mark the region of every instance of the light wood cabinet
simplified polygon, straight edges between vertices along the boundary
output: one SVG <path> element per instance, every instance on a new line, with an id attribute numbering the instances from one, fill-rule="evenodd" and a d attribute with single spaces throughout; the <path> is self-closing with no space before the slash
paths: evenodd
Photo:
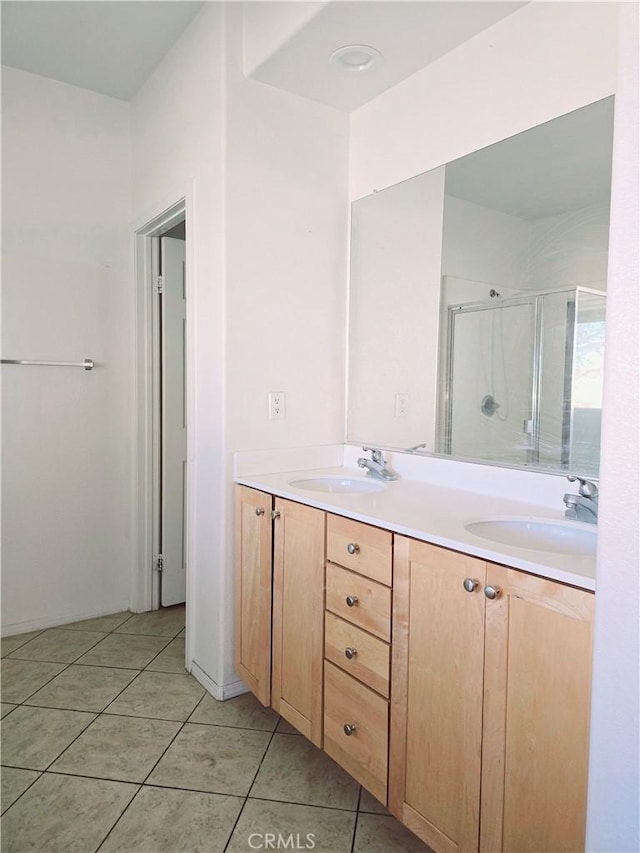
<path id="1" fill-rule="evenodd" d="M 265 706 L 271 706 L 314 743 L 320 747 L 322 740 L 322 709 L 325 530 L 325 512 L 279 498 L 274 501 L 271 495 L 243 486 L 236 486 L 236 571 L 235 668 L 247 686 Z"/>
<path id="2" fill-rule="evenodd" d="M 397 536 L 395 545 L 389 805 L 392 812 L 437 851 L 546 851 L 578 851 L 584 849 L 584 836 L 593 594 L 405 538 Z M 493 600 L 485 596 L 492 588 L 498 592 Z"/>
<path id="3" fill-rule="evenodd" d="M 272 707 L 317 746 L 322 746 L 322 723 L 325 529 L 325 513 L 317 509 L 289 501 L 277 499 L 275 504 L 273 602 L 273 626 Z"/>
<path id="4" fill-rule="evenodd" d="M 246 685 L 256 696 L 263 705 L 269 706 L 271 702 L 271 622 L 272 586 L 272 496 L 250 488 L 236 486 L 236 527 L 235 548 L 236 552 L 235 637 L 234 662 L 236 670 Z"/>
<path id="5" fill-rule="evenodd" d="M 584 850 L 591 668 L 592 593 L 409 538 L 246 487 L 237 487 L 237 573 L 235 662 L 238 673 L 263 704 L 269 705 L 333 758 L 437 853 L 471 851 L 483 853 L 555 853 Z"/>
<path id="6" fill-rule="evenodd" d="M 480 850 L 488 852 L 499 850 L 535 853 L 542 851 L 584 851 L 585 836 L 591 671 L 591 644 L 594 595 L 588 592 L 496 565 L 488 565 L 487 582 L 502 591 L 498 599 L 486 601 L 484 724 Z"/>
<path id="7" fill-rule="evenodd" d="M 388 777 L 389 674 L 391 626 L 392 533 L 348 519 L 330 515 L 327 519 L 327 540 L 325 642 L 324 750 L 386 806 Z"/>
<path id="8" fill-rule="evenodd" d="M 386 804 L 388 765 L 388 701 L 362 683 L 327 661 L 325 666 L 324 750 L 379 800 Z"/>

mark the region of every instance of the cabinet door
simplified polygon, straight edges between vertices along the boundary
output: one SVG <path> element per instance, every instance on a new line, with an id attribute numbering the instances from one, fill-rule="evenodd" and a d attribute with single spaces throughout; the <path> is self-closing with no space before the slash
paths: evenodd
<path id="1" fill-rule="evenodd" d="M 235 624 L 235 668 L 242 680 L 265 706 L 269 706 L 271 699 L 271 613 L 272 591 L 272 521 L 271 516 L 272 496 L 256 490 L 236 485 L 236 601 Z"/>
<path id="2" fill-rule="evenodd" d="M 496 851 L 584 851 L 589 727 L 592 613 L 594 596 L 588 592 L 495 565 L 488 566 L 487 582 L 500 590 L 498 597 L 486 604 L 485 685 L 482 797 L 481 850 Z"/>
<path id="3" fill-rule="evenodd" d="M 310 507 L 279 499 L 276 502 L 276 518 L 274 532 L 273 666 L 272 671 L 272 707 L 318 747 L 322 742 L 322 690 L 324 597 L 325 513 Z"/>
<path id="4" fill-rule="evenodd" d="M 397 536 L 395 545 L 391 709 L 389 810 L 438 852 L 478 850 L 481 763 L 484 625 L 485 599 L 483 594 L 486 566 L 482 560 Z M 463 585 L 466 578 L 476 582 L 469 592 Z"/>

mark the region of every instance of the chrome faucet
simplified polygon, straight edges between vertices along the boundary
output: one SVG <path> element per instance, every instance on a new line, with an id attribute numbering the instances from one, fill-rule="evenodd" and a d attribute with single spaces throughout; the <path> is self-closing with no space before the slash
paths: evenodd
<path id="1" fill-rule="evenodd" d="M 367 475 L 381 480 L 388 481 L 398 480 L 399 475 L 388 467 L 381 450 L 367 447 L 363 447 L 363 451 L 367 452 L 371 452 L 371 459 L 362 457 L 357 460 L 357 466 L 367 470 Z"/>
<path id="2" fill-rule="evenodd" d="M 597 524 L 598 514 L 598 487 L 591 481 L 576 475 L 571 474 L 566 477 L 571 482 L 579 481 L 580 484 L 577 495 L 566 493 L 563 500 L 567 508 L 565 512 L 565 517 L 593 524 Z"/>
<path id="3" fill-rule="evenodd" d="M 416 445 L 410 446 L 412 447 L 405 448 L 405 452 L 411 453 L 415 453 L 419 450 L 427 447 L 427 442 L 423 442 Z"/>

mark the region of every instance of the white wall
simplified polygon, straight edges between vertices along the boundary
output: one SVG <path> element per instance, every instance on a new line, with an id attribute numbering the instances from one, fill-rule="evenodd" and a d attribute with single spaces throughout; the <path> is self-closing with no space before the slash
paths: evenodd
<path id="1" fill-rule="evenodd" d="M 132 101 L 133 201 L 135 227 L 139 227 L 183 196 L 188 196 L 187 227 L 188 442 L 188 487 L 192 524 L 189 531 L 188 618 L 189 639 L 196 667 L 212 680 L 211 690 L 219 681 L 221 578 L 227 532 L 225 493 L 227 487 L 224 460 L 224 310 L 224 205 L 223 150 L 224 143 L 223 4 L 210 3 L 198 14 Z"/>
<path id="2" fill-rule="evenodd" d="M 188 272 L 193 360 L 191 447 L 189 457 L 195 534 L 189 560 L 190 591 L 188 601 L 192 649 L 197 674 L 218 697 L 241 688 L 233 671 L 233 516 L 231 454 L 238 449 L 336 443 L 343 440 L 348 126 L 345 114 L 245 78 L 242 72 L 241 4 L 207 4 L 133 101 L 134 207 L 138 223 L 160 211 L 162 203 L 193 184 L 193 230 L 187 225 L 188 250 L 195 268 Z M 269 390 L 286 392 L 286 420 L 268 421 L 267 398 Z"/>
<path id="3" fill-rule="evenodd" d="M 11 68 L 3 68 L 3 358 L 79 361 L 89 356 L 98 363 L 91 373 L 77 368 L 3 366 L 3 509 L 2 628 L 4 635 L 128 608 L 133 547 L 130 519 L 131 469 L 130 254 L 126 223 L 130 214 L 129 104 Z"/>
<path id="4" fill-rule="evenodd" d="M 490 287 L 499 288 L 501 295 L 506 295 L 504 288 L 520 290 L 524 285 L 523 280 L 529 257 L 529 226 L 527 222 L 517 217 L 448 195 L 446 195 L 444 209 L 444 239 L 442 251 L 442 275 L 485 283 L 475 298 L 479 300 L 488 298 Z"/>
<path id="5" fill-rule="evenodd" d="M 351 199 L 358 198 L 459 157 L 611 94 L 615 84 L 616 31 L 617 9 L 616 3 L 530 3 L 351 114 Z"/>
<path id="6" fill-rule="evenodd" d="M 605 366 L 605 391 L 601 475 L 601 516 L 598 539 L 590 777 L 586 849 L 595 853 L 640 850 L 640 695 L 639 672 L 640 650 L 640 563 L 638 483 L 640 422 L 638 389 L 640 385 L 639 220 L 639 106 L 638 97 L 640 32 L 638 4 L 622 4 L 620 19 L 620 60 L 614 131 L 614 161 Z"/>
<path id="7" fill-rule="evenodd" d="M 407 447 L 424 443 L 427 451 L 434 451 L 444 188 L 444 169 L 436 170 L 360 200 L 352 208 L 349 335 L 348 441 L 367 445 L 372 442 L 391 447 Z M 407 395 L 406 415 L 399 417 L 396 412 L 396 394 Z"/>
<path id="8" fill-rule="evenodd" d="M 606 290 L 610 205 L 595 204 L 584 208 L 538 219 L 530 223 L 531 231 L 531 260 L 527 273 L 528 289 L 540 290 L 579 285 L 601 290 Z"/>
<path id="9" fill-rule="evenodd" d="M 348 116 L 323 105 L 245 78 L 242 72 L 242 20 L 240 4 L 227 5 L 226 272 L 226 445 L 228 453 L 228 501 L 231 509 L 231 454 L 236 450 L 280 448 L 341 443 L 344 439 L 344 385 L 347 259 Z M 232 513 L 227 512 L 226 557 L 223 567 L 224 593 L 219 605 L 225 614 L 225 682 L 232 678 L 232 566 L 233 562 Z M 286 396 L 286 420 L 268 420 L 268 391 L 284 391 Z"/>
<path id="10" fill-rule="evenodd" d="M 590 786 L 587 835 L 588 851 L 638 851 L 640 847 L 638 820 L 639 784 L 638 725 L 638 564 L 638 336 L 638 6 L 634 3 L 531 3 L 351 115 L 351 197 L 355 199 L 446 162 L 617 91 L 607 330 L 607 350 L 601 479 L 601 517 L 598 552 Z M 618 13 L 621 43 L 619 80 L 617 72 Z"/>

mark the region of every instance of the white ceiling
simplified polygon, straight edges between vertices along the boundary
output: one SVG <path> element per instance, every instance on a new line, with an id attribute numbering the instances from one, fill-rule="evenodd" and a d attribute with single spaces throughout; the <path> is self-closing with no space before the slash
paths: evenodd
<path id="1" fill-rule="evenodd" d="M 2 0 L 2 64 L 17 68 L 124 100 L 132 98 L 202 6 L 203 2 L 138 0 L 71 0 Z"/>
<path id="2" fill-rule="evenodd" d="M 308 20 L 292 34 L 288 33 L 250 75 L 255 79 L 347 111 L 356 108 L 522 6 L 527 0 L 391 0 L 367 0 L 305 3 L 295 0 L 295 5 L 309 7 Z M 204 3 L 179 0 L 2 0 L 2 62 L 7 65 L 129 101 Z M 350 43 L 368 44 L 380 50 L 385 58 L 382 67 L 366 74 L 344 74 L 329 65 L 329 55 L 337 48 Z M 277 28 L 281 3 L 261 0 L 263 28 L 269 23 Z M 273 15 L 263 16 L 266 6 L 272 6 Z"/>
<path id="3" fill-rule="evenodd" d="M 526 220 L 533 220 L 608 202 L 610 198 L 614 99 L 610 97 L 579 109 L 461 158 L 447 165 L 445 188 L 447 194 Z"/>
<path id="4" fill-rule="evenodd" d="M 287 40 L 249 74 L 252 78 L 346 111 L 357 108 L 526 4 L 526 0 L 511 2 L 505 0 L 374 0 L 355 2 L 340 0 L 324 4 L 310 3 L 305 5 L 322 7 Z M 382 52 L 384 60 L 380 68 L 358 73 L 341 71 L 329 64 L 330 55 L 338 48 L 350 44 L 368 45 Z M 247 7 L 263 6 L 263 3 L 247 3 Z"/>

